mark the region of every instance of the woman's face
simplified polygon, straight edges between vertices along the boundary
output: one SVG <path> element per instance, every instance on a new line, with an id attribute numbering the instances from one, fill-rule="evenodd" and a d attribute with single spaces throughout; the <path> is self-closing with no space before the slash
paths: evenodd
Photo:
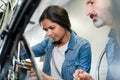
<path id="1" fill-rule="evenodd" d="M 42 25 L 44 30 L 46 31 L 48 36 L 53 39 L 54 42 L 60 41 L 64 36 L 66 31 L 65 30 L 63 27 L 56 23 L 55 23 L 48 19 L 44 19 L 41 23 L 41 25 Z"/>

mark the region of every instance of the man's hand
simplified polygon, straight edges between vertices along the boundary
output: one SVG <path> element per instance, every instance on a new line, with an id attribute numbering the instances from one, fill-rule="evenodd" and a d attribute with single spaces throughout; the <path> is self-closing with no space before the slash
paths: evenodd
<path id="1" fill-rule="evenodd" d="M 78 70 L 77 69 L 73 75 L 74 77 L 74 80 L 94 80 L 91 75 L 81 69 Z"/>

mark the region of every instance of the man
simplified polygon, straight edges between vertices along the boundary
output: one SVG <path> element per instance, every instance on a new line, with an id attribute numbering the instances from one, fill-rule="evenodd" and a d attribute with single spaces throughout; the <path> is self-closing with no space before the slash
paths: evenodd
<path id="1" fill-rule="evenodd" d="M 116 20 L 112 18 L 113 15 L 111 13 L 111 1 L 109 0 L 87 0 L 86 4 L 87 6 L 86 14 L 93 20 L 94 25 L 98 28 L 99 28 L 105 25 L 109 25 L 111 28 L 111 30 L 108 36 L 109 38 L 109 40 L 107 44 L 106 43 L 106 47 L 105 50 L 107 59 L 108 67 L 107 75 L 106 80 L 120 80 L 120 76 L 118 74 L 120 70 L 117 68 L 120 67 L 119 60 L 120 62 L 119 58 L 120 56 L 119 52 L 120 53 L 119 37 L 119 33 L 120 33 L 118 29 L 119 29 L 117 25 L 116 27 L 116 23 L 113 21 Z M 84 71 L 82 70 L 76 70 L 74 74 L 74 76 L 75 80 L 93 80 L 93 78 L 88 74 Z"/>

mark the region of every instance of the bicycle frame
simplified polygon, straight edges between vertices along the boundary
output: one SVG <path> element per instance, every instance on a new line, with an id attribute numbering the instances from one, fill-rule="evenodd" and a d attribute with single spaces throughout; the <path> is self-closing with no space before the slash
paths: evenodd
<path id="1" fill-rule="evenodd" d="M 8 72 L 9 68 L 10 65 L 11 67 L 11 61 L 14 55 L 17 44 L 19 41 L 23 36 L 23 34 L 28 23 L 29 22 L 32 15 L 39 4 L 41 0 L 19 0 L 19 2 L 14 13 L 13 12 L 14 16 L 10 19 L 10 24 L 1 25 L 3 26 L 1 27 L 0 28 L 1 28 L 0 31 L 0 37 L 2 37 L 1 40 L 2 40 L 2 44 L 0 44 L 0 46 L 2 46 L 0 50 L 1 50 L 0 53 L 0 80 L 6 80 L 6 76 Z M 37 74 L 38 79 L 41 80 L 39 75 L 36 69 L 35 70 Z M 29 57 L 32 54 L 30 51 Z M 35 61 L 34 60 L 30 57 L 33 60 L 31 61 Z M 8 5 L 10 4 L 9 2 Z M 32 62 L 33 63 L 34 65 L 34 62 Z M 36 68 L 35 65 L 34 67 Z"/>

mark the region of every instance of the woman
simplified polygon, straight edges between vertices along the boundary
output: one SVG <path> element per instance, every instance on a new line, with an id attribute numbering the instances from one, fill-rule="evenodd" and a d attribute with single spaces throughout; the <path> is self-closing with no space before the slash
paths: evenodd
<path id="1" fill-rule="evenodd" d="M 43 69 L 44 74 L 50 75 L 48 77 L 44 76 L 42 77 L 46 80 L 50 80 L 54 78 L 57 79 L 69 80 L 73 80 L 73 73 L 74 73 L 76 69 L 82 69 L 87 72 L 91 71 L 90 70 L 91 62 L 91 49 L 90 45 L 88 41 L 76 35 L 71 29 L 71 25 L 67 11 L 63 8 L 59 6 L 55 5 L 50 5 L 52 6 L 48 6 L 43 12 L 39 20 L 39 22 L 40 24 L 47 33 L 48 37 L 40 43 L 32 47 L 33 52 L 34 52 L 36 57 L 45 55 L 45 59 Z M 31 71 L 30 76 L 33 76 L 32 73 L 34 71 Z"/>

